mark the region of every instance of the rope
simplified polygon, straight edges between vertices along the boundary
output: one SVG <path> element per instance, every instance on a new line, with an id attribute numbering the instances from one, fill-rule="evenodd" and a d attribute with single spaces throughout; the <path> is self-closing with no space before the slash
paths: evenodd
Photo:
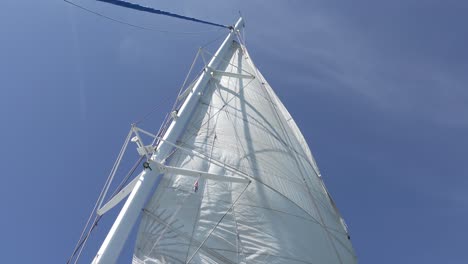
<path id="1" fill-rule="evenodd" d="M 79 250 L 78 256 L 74 263 L 78 260 L 81 253 L 80 248 L 87 239 L 90 233 L 96 224 L 96 219 L 93 224 L 93 225 L 86 236 L 84 237 L 85 233 L 88 228 L 92 218 L 96 210 L 101 206 L 102 202 L 105 197 L 103 197 L 107 191 L 112 180 L 115 174 L 116 170 L 125 151 L 127 145 L 132 133 L 130 131 L 126 138 L 126 139 L 119 153 L 118 157 L 111 170 L 109 174 L 98 198 L 90 214 L 85 226 L 75 247 L 72 254 L 66 263 L 71 263 L 71 262 Z"/>
<path id="2" fill-rule="evenodd" d="M 176 109 L 179 98 L 182 93 L 185 86 L 192 71 L 194 66 L 195 66 L 197 60 L 201 50 L 199 49 L 196 54 L 194 59 L 186 76 L 182 85 L 179 90 L 177 97 L 177 98 L 174 103 L 172 107 L 171 112 L 175 110 Z"/>
<path id="3" fill-rule="evenodd" d="M 207 42 L 201 46 L 201 49 L 203 49 L 209 45 L 225 36 L 225 33 L 223 32 L 220 34 L 215 38 L 214 39 Z"/>
<path id="4" fill-rule="evenodd" d="M 194 18 L 176 14 L 165 11 L 155 9 L 136 4 L 123 1 L 119 0 L 97 0 L 95 1 L 104 2 L 110 4 L 136 10 L 155 14 L 164 15 L 181 19 L 209 25 L 225 28 L 231 29 L 233 27 L 220 24 L 207 21 Z"/>
<path id="5" fill-rule="evenodd" d="M 181 87 L 180 88 L 176 98 L 170 112 L 173 112 L 179 106 L 181 101 L 185 96 L 181 98 L 181 95 L 185 93 L 188 90 L 184 90 L 185 87 L 189 87 L 195 83 L 200 75 L 203 71 L 203 70 L 198 73 L 193 81 L 187 86 L 187 82 L 200 55 L 203 57 L 203 53 L 205 52 L 211 55 L 213 55 L 204 50 L 205 47 L 209 45 L 218 40 L 226 34 L 223 33 L 201 46 L 197 52 L 188 72 Z M 134 123 L 139 124 L 145 120 L 156 111 L 160 107 L 156 106 L 153 110 L 149 112 L 139 120 Z M 165 129 L 168 124 L 168 116 L 167 114 L 165 119 L 164 119 L 160 128 L 158 131 L 158 136 Z M 202 58 L 204 62 L 205 66 L 207 65 L 206 60 Z M 153 146 L 156 141 L 156 138 L 152 144 Z M 165 101 L 170 98 L 168 96 Z"/>
<path id="6" fill-rule="evenodd" d="M 68 0 L 63 1 L 67 3 L 82 10 L 95 15 L 114 22 L 141 30 L 159 32 L 163 33 L 182 34 L 193 35 L 208 32 L 219 31 L 220 29 L 213 30 L 209 30 L 194 32 L 189 32 L 173 31 L 157 29 L 138 25 L 134 24 L 121 20 L 108 16 L 102 13 L 97 12 Z"/>
<path id="7" fill-rule="evenodd" d="M 75 264 L 78 262 L 81 256 L 83 250 L 92 232 L 97 225 L 100 220 L 102 216 L 96 216 L 91 227 L 88 231 L 85 237 L 80 242 L 77 249 L 78 253 L 75 251 L 72 257 L 76 256 L 74 263 Z M 67 263 L 68 263 L 72 260 L 70 259 Z"/>
<path id="8" fill-rule="evenodd" d="M 136 121 L 133 123 L 137 125 L 145 121 L 153 114 L 162 107 L 162 103 L 153 107 L 153 109 L 148 112 Z M 160 101 L 164 102 L 168 101 L 172 96 L 171 95 L 167 95 Z"/>
<path id="9" fill-rule="evenodd" d="M 126 140 L 120 151 L 119 155 L 111 170 L 103 188 L 96 202 L 90 215 L 70 258 L 68 259 L 67 264 L 72 262 L 74 258 L 76 260 L 72 263 L 77 263 L 85 246 L 87 241 L 91 234 L 93 230 L 97 225 L 102 216 L 95 215 L 96 209 L 100 208 L 111 182 L 115 175 L 117 168 L 124 153 L 127 145 L 132 133 L 130 132 L 128 135 Z M 130 177 L 134 173 L 136 169 L 143 159 L 141 156 L 136 162 L 120 184 L 111 196 L 110 200 L 119 192 L 120 192 Z M 89 225 L 93 216 L 96 216 L 91 226 Z"/>
<path id="10" fill-rule="evenodd" d="M 128 181 L 138 167 L 138 166 L 144 158 L 144 156 L 140 156 L 140 158 L 138 159 L 130 170 L 120 184 L 113 193 L 109 199 L 109 200 L 115 197 L 115 195 L 119 193 L 124 187 L 124 186 Z"/>

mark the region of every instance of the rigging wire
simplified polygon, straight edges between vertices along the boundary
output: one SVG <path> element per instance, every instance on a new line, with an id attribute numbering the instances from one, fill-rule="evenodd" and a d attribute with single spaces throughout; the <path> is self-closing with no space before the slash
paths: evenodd
<path id="1" fill-rule="evenodd" d="M 219 225 L 226 216 L 231 210 L 232 212 L 235 205 L 236 205 L 239 200 L 243 195 L 249 186 L 250 186 L 251 182 L 248 182 L 244 189 L 242 191 L 236 199 L 232 204 L 229 209 L 225 212 L 216 224 L 210 231 L 203 241 L 202 242 L 191 256 L 186 263 L 190 263 L 197 253 L 204 245 L 206 242 L 211 236 L 213 232 Z"/>
<path id="2" fill-rule="evenodd" d="M 76 260 L 72 263 L 77 263 L 86 244 L 86 243 L 95 227 L 96 227 L 103 215 L 96 215 L 91 225 L 89 225 L 93 216 L 94 216 L 97 209 L 98 203 L 102 196 L 102 192 L 98 199 L 87 222 L 77 243 L 72 254 L 68 260 L 67 264 L 72 262 L 74 258 Z M 123 189 L 129 178 L 133 175 L 139 164 L 140 164 L 144 157 L 140 157 L 136 162 L 116 189 L 109 199 L 111 199 L 118 193 Z M 88 230 L 88 232 L 85 231 Z M 107 185 L 107 180 L 106 183 Z M 89 231 L 88 229 L 89 226 Z"/>
<path id="3" fill-rule="evenodd" d="M 89 234 L 84 237 L 85 233 L 88 228 L 92 218 L 94 214 L 98 208 L 101 204 L 103 199 L 104 199 L 105 192 L 108 187 L 114 176 L 120 160 L 124 153 L 129 140 L 131 136 L 131 132 L 130 131 L 126 138 L 125 142 L 122 146 L 117 159 L 112 168 L 106 180 L 103 188 L 91 212 L 84 228 L 81 234 L 77 244 L 71 256 L 67 262 L 68 264 L 72 260 L 78 251 L 79 249 L 81 254 L 81 252 L 80 247 L 82 243 L 83 240 L 86 241 Z M 93 226 L 96 224 L 96 219 L 93 223 Z M 92 229 L 93 227 L 91 227 L 91 231 Z"/>
<path id="4" fill-rule="evenodd" d="M 207 63 L 203 57 L 203 53 L 206 52 L 204 48 L 223 37 L 226 34 L 222 33 L 205 43 L 199 48 L 196 55 L 186 76 L 182 85 L 179 89 L 176 99 L 173 104 L 170 113 L 174 111 L 178 107 L 181 100 L 182 100 L 181 95 L 186 92 L 189 88 L 184 91 L 184 87 L 189 87 L 195 83 L 197 79 L 203 71 L 198 72 L 193 80 L 187 86 L 187 82 L 190 76 L 199 56 L 203 58 L 204 64 L 206 67 Z M 169 113 L 168 113 L 164 119 L 159 129 L 157 134 L 158 136 L 164 133 L 171 119 Z M 151 116 L 159 107 L 156 105 L 155 109 L 149 112 L 136 122 L 134 124 L 139 124 Z M 159 142 L 158 139 L 155 138 L 152 144 L 157 146 Z M 211 55 L 211 53 L 207 53 Z"/>
<path id="5" fill-rule="evenodd" d="M 204 48 L 216 41 L 225 36 L 225 33 L 223 32 L 211 40 L 210 40 L 202 45 L 197 52 L 188 72 L 181 87 L 180 87 L 175 101 L 172 107 L 170 112 L 174 111 L 177 107 L 177 103 L 179 102 L 179 98 L 187 84 L 187 82 L 190 76 L 200 54 L 201 56 L 204 51 Z M 150 117 L 155 112 L 160 108 L 160 105 L 156 105 L 152 110 L 147 113 L 142 117 L 135 122 L 135 124 L 138 124 L 144 121 Z M 195 78 L 188 86 L 192 85 L 196 80 L 200 74 L 202 72 L 199 72 L 196 76 Z M 165 101 L 169 100 L 171 96 L 167 96 L 164 100 Z M 163 124 L 164 125 L 166 120 L 167 119 L 164 119 Z M 206 67 L 206 62 L 205 65 Z"/>
<path id="6" fill-rule="evenodd" d="M 145 114 L 140 118 L 136 121 L 135 120 L 134 124 L 137 125 L 145 121 L 153 114 L 159 109 L 162 107 L 162 104 L 159 104 L 155 106 L 150 111 Z M 168 95 L 164 97 L 162 101 L 164 102 L 169 101 L 172 96 L 173 95 Z"/>
<path id="7" fill-rule="evenodd" d="M 93 10 L 82 5 L 80 5 L 72 1 L 68 0 L 62 0 L 65 2 L 71 5 L 84 11 L 95 15 L 100 17 L 114 22 L 120 24 L 135 28 L 141 30 L 158 32 L 163 33 L 179 34 L 184 35 L 194 35 L 203 33 L 214 32 L 222 30 L 223 28 L 216 29 L 212 30 L 198 31 L 194 32 L 174 31 L 165 30 L 148 27 L 135 24 L 114 18 L 110 16 L 104 14 Z"/>
<path id="8" fill-rule="evenodd" d="M 218 36 L 202 45 L 201 48 L 202 49 L 206 48 L 207 46 L 220 39 L 221 39 L 221 38 L 226 36 L 225 33 L 226 32 L 223 32 L 218 35 Z"/>

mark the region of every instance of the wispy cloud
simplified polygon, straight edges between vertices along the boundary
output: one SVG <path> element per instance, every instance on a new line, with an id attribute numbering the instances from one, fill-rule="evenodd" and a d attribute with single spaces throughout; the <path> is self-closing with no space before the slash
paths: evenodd
<path id="1" fill-rule="evenodd" d="M 79 36 L 77 28 L 77 23 L 76 18 L 73 12 L 73 7 L 69 5 L 68 9 L 69 15 L 67 16 L 72 30 L 73 49 L 74 53 L 75 63 L 75 71 L 77 79 L 78 84 L 79 96 L 78 95 L 79 101 L 79 110 L 81 121 L 85 121 L 87 117 L 87 103 L 85 91 L 85 86 L 83 70 L 82 65 L 82 59 L 81 48 L 79 44 Z"/>
<path id="2" fill-rule="evenodd" d="M 291 36 L 287 39 L 275 38 L 284 52 L 280 53 L 266 46 L 267 52 L 280 56 L 281 60 L 296 65 L 288 65 L 295 69 L 296 79 L 301 77 L 303 82 L 319 82 L 330 92 L 340 94 L 345 89 L 349 89 L 373 102 L 375 107 L 392 114 L 405 116 L 411 118 L 422 119 L 442 125 L 461 126 L 468 126 L 468 78 L 466 74 L 468 67 L 462 61 L 464 54 L 457 55 L 449 49 L 459 42 L 468 42 L 463 37 L 464 25 L 455 23 L 446 25 L 441 28 L 439 21 L 431 21 L 429 14 L 436 14 L 441 7 L 428 5 L 425 9 L 408 6 L 406 12 L 401 11 L 407 6 L 402 4 L 398 10 L 390 8 L 386 12 L 394 12 L 395 16 L 387 15 L 384 20 L 377 18 L 379 10 L 363 10 L 362 20 L 357 22 L 354 16 L 333 12 L 322 9 L 311 12 L 310 17 L 299 17 L 295 20 L 298 24 L 279 25 L 275 30 L 280 32 L 287 31 Z M 447 28 L 459 33 L 460 39 L 453 38 L 453 34 L 440 31 Z M 362 24 L 373 22 L 377 25 L 363 26 Z M 445 36 L 446 42 L 437 38 Z M 307 25 L 306 29 L 297 25 Z M 412 19 L 417 16 L 421 21 Z M 272 32 L 272 38 L 278 34 Z M 364 12 L 377 13 L 369 15 Z M 435 27 L 428 31 L 427 27 Z M 300 65 L 304 60 L 308 63 Z M 305 75 L 309 80 L 304 79 Z"/>

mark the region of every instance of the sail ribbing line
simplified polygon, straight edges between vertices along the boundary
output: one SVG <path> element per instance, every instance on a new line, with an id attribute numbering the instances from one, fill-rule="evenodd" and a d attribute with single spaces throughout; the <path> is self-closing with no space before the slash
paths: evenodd
<path id="1" fill-rule="evenodd" d="M 127 8 L 150 13 L 155 14 L 163 15 L 190 21 L 209 25 L 225 28 L 231 29 L 234 27 L 230 26 L 224 25 L 203 20 L 191 17 L 181 15 L 177 14 L 148 7 L 133 3 L 123 1 L 119 0 L 96 0 L 96 1 L 110 4 Z"/>
<path id="2" fill-rule="evenodd" d="M 192 255 L 188 261 L 186 261 L 187 264 L 191 262 L 191 261 L 195 256 L 200 249 L 206 242 L 213 232 L 218 226 L 229 212 L 232 211 L 235 205 L 239 200 L 245 192 L 249 186 L 250 186 L 251 182 L 249 182 L 242 191 L 236 199 L 232 204 L 229 209 L 225 212 L 221 218 L 211 230 L 202 243 L 196 250 Z"/>
<path id="3" fill-rule="evenodd" d="M 329 228 L 326 226 L 313 216 L 306 210 L 299 205 L 288 197 L 278 191 L 268 184 L 255 177 L 244 172 L 220 161 L 216 159 L 212 158 L 211 161 L 214 164 L 224 168 L 229 171 L 236 174 L 246 177 L 254 181 L 263 185 L 272 191 L 283 197 L 296 206 L 307 215 L 313 219 L 316 223 L 324 228 Z M 167 144 L 185 152 L 206 160 L 211 159 L 207 155 L 194 149 L 189 149 L 178 145 L 163 139 L 164 138 L 158 138 Z"/>
<path id="4" fill-rule="evenodd" d="M 295 163 L 299 169 L 299 173 L 303 180 L 309 195 L 317 213 L 320 219 L 321 225 L 325 227 L 325 222 L 320 209 L 319 208 L 316 200 L 318 200 L 311 192 L 307 181 L 303 171 L 304 169 L 304 164 L 298 160 L 297 156 L 295 154 L 293 159 Z M 294 153 L 294 151 L 291 151 L 291 146 L 292 144 L 291 139 L 286 129 L 284 123 L 280 122 L 281 118 L 276 105 L 277 104 L 271 103 L 270 106 L 272 109 L 276 119 L 279 121 L 278 123 L 285 137 L 288 142 L 287 147 L 290 152 Z M 343 264 L 343 261 L 338 251 L 333 238 L 331 236 L 330 231 L 326 228 L 324 228 L 330 243 L 338 260 L 340 264 Z M 271 94 L 266 88 L 267 83 L 265 79 L 261 78 L 262 82 L 261 83 L 261 87 L 265 90 L 270 102 L 273 102 L 273 98 L 271 98 Z M 263 77 L 259 73 L 258 69 L 255 67 L 252 68 L 255 70 L 255 77 Z M 247 62 L 253 65 L 253 63 L 251 60 L 247 60 Z"/>
<path id="5" fill-rule="evenodd" d="M 231 101 L 235 99 L 235 97 L 232 97 L 224 103 L 222 107 L 219 108 L 215 108 L 215 109 L 219 110 L 210 117 L 202 124 L 201 123 L 201 127 L 205 126 L 209 121 L 216 116 L 220 116 L 219 115 L 223 110 L 223 108 L 227 106 Z M 248 83 L 242 88 L 242 90 L 247 88 L 253 81 L 253 79 L 250 79 Z M 196 131 L 191 134 L 189 134 L 189 136 L 193 136 L 197 133 Z M 212 107 L 211 105 L 208 106 Z M 216 83 L 215 85 L 217 85 Z"/>
<path id="6" fill-rule="evenodd" d="M 215 132 L 212 143 L 210 153 L 208 167 L 208 172 L 210 168 L 211 167 L 211 163 L 213 152 L 217 137 L 216 132 Z M 192 244 L 193 238 L 194 237 L 196 228 L 199 223 L 198 221 L 194 221 L 191 235 L 189 244 Z M 200 199 L 196 214 L 198 219 L 200 215 L 201 205 L 202 201 Z M 189 257 L 190 250 L 187 250 L 187 253 L 185 259 L 186 264 Z M 214 126 L 216 127 L 217 122 L 218 118 L 217 120 L 216 118 Z M 196 183 L 198 184 L 198 178 Z M 201 51 L 201 49 L 198 50 Z"/>
<path id="7" fill-rule="evenodd" d="M 142 209 L 144 213 L 149 216 L 157 222 L 164 226 L 167 230 L 175 233 L 181 237 L 187 240 L 190 240 L 190 243 L 194 242 L 195 243 L 202 246 L 201 250 L 209 254 L 214 257 L 223 261 L 226 263 L 230 263 L 229 259 L 226 258 L 215 251 L 203 245 L 201 241 L 195 240 L 192 238 L 187 234 L 180 231 L 173 227 L 168 223 L 150 211 L 146 209 Z"/>
<path id="8" fill-rule="evenodd" d="M 139 131 L 145 134 L 156 138 L 175 148 L 183 151 L 189 154 L 191 154 L 203 159 L 208 160 L 209 162 L 222 167 L 231 172 L 245 177 L 251 179 L 249 180 L 255 181 L 263 185 L 282 196 L 297 206 L 313 219 L 315 222 L 324 228 L 329 228 L 322 223 L 317 219 L 316 219 L 305 210 L 293 201 L 276 190 L 267 184 L 263 182 L 251 175 L 249 175 L 238 169 L 234 168 L 227 164 L 225 164 L 218 160 L 211 157 L 209 157 L 205 154 L 194 149 L 189 149 L 173 143 L 156 136 L 146 131 L 142 130 L 138 128 Z"/>

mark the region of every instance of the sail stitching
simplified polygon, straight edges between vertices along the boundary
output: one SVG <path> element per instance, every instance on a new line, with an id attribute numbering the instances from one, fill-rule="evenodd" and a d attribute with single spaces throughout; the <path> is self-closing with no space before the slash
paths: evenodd
<path id="1" fill-rule="evenodd" d="M 165 226 L 160 235 L 153 245 L 150 251 L 149 251 L 150 253 L 154 251 L 154 250 L 161 240 L 168 230 L 169 232 L 170 230 L 170 226 L 169 224 Z M 174 212 L 170 217 L 169 221 L 167 222 L 171 223 L 174 219 L 177 214 L 180 210 L 185 201 L 189 196 L 186 196 L 183 201 L 184 202 L 180 203 Z"/>
<path id="2" fill-rule="evenodd" d="M 270 131 L 262 125 L 262 123 L 256 119 L 256 118 L 249 114 L 248 116 L 256 122 L 258 123 L 258 127 L 259 127 L 267 132 L 268 132 L 285 146 L 290 148 L 296 155 L 298 155 L 304 159 L 309 166 L 313 169 L 314 169 L 314 167 L 310 162 L 307 157 L 303 156 L 305 155 L 299 152 L 299 151 L 292 147 L 287 145 L 279 136 L 272 131 Z M 216 108 L 221 111 L 225 111 L 225 112 L 229 113 L 229 107 L 230 106 L 226 107 L 223 106 L 222 108 Z M 239 117 L 237 118 L 239 118 L 247 123 L 249 123 L 253 125 L 255 125 L 255 123 L 253 123 L 246 119 Z M 256 109 L 251 107 L 252 110 L 257 111 Z M 262 116 L 259 112 L 258 115 Z M 266 121 L 267 125 L 268 124 L 270 123 Z"/>
<path id="3" fill-rule="evenodd" d="M 201 127 L 195 126 L 190 127 L 196 132 L 192 132 L 192 134 L 187 134 L 186 137 L 192 137 L 197 135 L 199 129 L 203 128 L 212 118 L 222 112 L 222 109 L 228 105 L 234 98 L 232 98 L 224 104 L 219 110 L 210 117 L 202 124 L 199 126 Z M 254 80 L 250 80 L 247 85 L 243 87 L 243 89 L 247 88 L 249 85 Z M 209 103 L 208 105 L 210 105 Z"/>
<path id="4" fill-rule="evenodd" d="M 319 224 L 321 222 L 319 221 L 306 210 L 299 205 L 294 201 L 277 190 L 268 184 L 255 177 L 244 172 L 228 164 L 222 162 L 214 158 L 213 157 L 212 162 L 222 167 L 227 168 L 231 170 L 231 172 L 237 173 L 261 184 L 265 186 L 274 192 L 277 193 L 292 203 L 303 211 L 312 218 L 316 220 Z M 172 143 L 170 144 L 177 147 L 189 153 L 197 156 L 201 158 L 208 159 L 204 153 L 200 152 L 195 149 L 190 149 L 186 148 L 181 145 L 176 145 Z M 323 226 L 323 223 L 319 225 Z M 169 141 L 164 141 L 167 142 Z"/>
<path id="5" fill-rule="evenodd" d="M 295 154 L 302 156 L 298 151 L 290 146 L 290 144 L 287 144 L 285 141 L 281 140 L 280 140 L 284 145 L 285 146 L 291 150 L 292 149 Z M 271 105 L 273 105 L 274 108 L 277 105 L 275 104 L 274 104 L 271 98 L 271 97 L 267 97 L 261 96 L 264 98 L 268 101 L 269 101 Z M 221 111 L 226 111 L 226 112 L 228 111 L 224 109 L 225 107 L 229 102 L 227 102 L 218 110 Z M 319 198 L 319 201 L 325 208 L 329 208 L 322 202 Z M 239 143 L 241 142 L 236 132 L 236 136 L 237 138 Z M 246 121 L 246 123 L 250 123 L 249 121 L 244 118 L 241 119 Z M 244 70 L 239 67 L 239 66 L 235 67 L 239 70 Z M 245 148 L 244 151 L 244 156 L 248 156 L 245 151 Z M 246 89 L 243 89 L 238 92 L 240 93 Z M 256 109 L 249 105 L 251 108 L 255 110 Z M 244 101 L 243 103 L 247 104 L 249 103 Z M 307 159 L 304 159 L 308 162 L 306 163 L 309 163 Z M 260 113 L 258 114 L 261 116 L 262 116 Z M 228 90 L 230 89 L 226 89 L 224 90 Z M 268 95 L 268 91 L 266 94 Z M 304 179 L 304 175 L 302 178 Z M 235 58 L 231 59 L 234 60 Z M 251 67 L 254 68 L 255 70 L 255 67 Z M 240 56 L 237 57 L 240 58 Z M 264 83 L 263 81 L 262 85 Z M 217 83 L 214 84 L 217 85 Z M 267 121 L 266 121 L 267 123 L 269 122 Z M 247 54 L 246 51 L 245 53 Z M 241 143 L 240 145 L 242 146 Z M 310 195 L 310 190 L 309 193 Z M 318 199 L 317 197 L 316 199 Z M 250 82 L 249 83 L 250 85 Z M 276 110 L 275 111 L 276 113 Z M 312 167 L 313 169 L 313 166 Z M 302 175 L 302 172 L 301 173 Z"/>
<path id="6" fill-rule="evenodd" d="M 332 245 L 336 255 L 340 263 L 342 264 L 343 262 L 339 253 L 333 241 L 334 241 L 331 237 L 330 232 L 329 230 L 324 228 L 330 241 Z M 311 194 L 309 189 L 307 188 L 312 199 L 311 199 L 320 218 L 320 219 L 323 224 L 325 223 L 321 212 L 316 203 L 316 198 Z M 291 140 L 286 132 L 286 130 L 281 122 L 279 122 L 285 136 L 291 144 Z M 274 112 L 276 115 L 276 117 L 279 121 L 280 117 L 277 108 L 272 105 L 273 107 Z M 307 183 L 303 174 L 302 170 L 298 170 L 304 179 L 304 181 L 307 186 Z M 256 73 L 256 77 L 258 78 L 259 77 L 258 70 L 254 67 L 253 67 Z M 264 84 L 267 82 L 264 82 L 266 81 L 262 82 L 262 86 L 265 90 L 266 89 Z M 298 166 L 299 165 L 300 165 L 297 160 L 298 159 L 294 159 Z M 270 98 L 271 100 L 271 95 Z"/>
<path id="7" fill-rule="evenodd" d="M 317 219 L 311 217 L 309 218 L 301 216 L 296 214 L 290 213 L 280 210 L 269 207 L 254 205 L 250 204 L 238 203 L 236 204 L 240 206 L 240 205 L 250 207 L 260 208 L 273 211 L 284 214 L 296 217 L 316 224 L 321 226 L 322 228 L 326 228 L 333 231 L 341 234 L 346 235 L 346 233 L 332 227 L 321 224 Z M 191 194 L 192 192 L 176 188 L 177 187 L 167 186 L 166 189 L 171 189 L 179 191 L 187 194 Z M 232 201 L 218 200 L 217 201 L 222 203 L 231 204 Z"/>
<path id="8" fill-rule="evenodd" d="M 286 198 L 288 200 L 294 204 L 302 210 L 313 219 L 321 226 L 324 228 L 325 228 L 325 223 L 324 225 L 323 221 L 321 222 L 314 217 L 306 210 L 300 206 L 295 202 L 288 197 L 277 190 L 258 179 L 256 178 L 252 178 L 255 180 L 268 187 L 275 192 Z M 234 132 L 239 143 L 241 143 L 239 135 L 237 133 L 236 129 L 234 129 Z M 244 153 L 245 155 L 246 153 L 246 152 L 242 144 L 239 144 L 239 146 L 243 149 Z M 228 114 L 229 113 L 225 112 L 228 118 L 229 119 L 230 119 Z M 234 123 L 233 126 L 235 127 Z"/>
<path id="9" fill-rule="evenodd" d="M 238 226 L 238 223 L 235 210 L 232 210 L 233 217 L 235 225 L 236 241 L 236 251 L 237 263 L 239 263 L 239 253 L 243 253 L 242 254 L 244 261 L 246 261 L 243 244 L 240 238 L 240 234 Z"/>
<path id="10" fill-rule="evenodd" d="M 250 62 L 248 63 L 253 66 L 256 70 L 256 74 L 257 79 L 262 80 L 262 84 L 267 87 L 270 87 L 271 90 L 271 88 L 262 75 L 258 70 L 253 63 L 253 62 L 250 58 L 250 61 L 248 60 L 249 54 L 246 48 L 245 47 L 241 47 L 244 49 L 245 54 L 247 54 L 246 60 Z M 310 152 L 310 150 L 309 149 L 310 158 L 309 155 L 305 153 L 305 155 L 307 158 L 307 162 L 311 165 L 317 176 L 318 178 L 321 175 L 315 161 Z M 276 106 L 274 107 L 280 107 L 274 102 L 270 101 L 272 105 Z M 308 144 L 304 142 L 306 145 Z M 293 123 L 295 124 L 294 120 Z M 275 93 L 272 91 L 271 91 L 271 92 Z M 292 121 L 292 116 L 291 119 Z"/>
<path id="11" fill-rule="evenodd" d="M 211 160 L 215 143 L 216 139 L 216 132 L 215 132 L 211 148 L 207 171 L 209 171 L 209 169 L 211 165 Z M 194 221 L 194 226 L 193 224 L 192 232 L 189 245 L 191 245 L 191 242 L 195 233 L 196 227 L 197 227 L 199 222 L 198 221 Z M 201 204 L 201 199 L 198 207 L 197 208 L 197 215 L 196 219 L 200 218 L 199 217 Z M 187 250 L 186 258 L 185 259 L 187 264 L 187 259 L 188 259 L 191 246 L 189 246 Z M 215 121 L 214 127 L 216 127 L 216 126 L 218 119 L 217 117 Z M 210 111 L 208 112 L 211 112 L 211 108 L 210 106 Z M 198 183 L 198 178 L 197 181 Z M 205 187 L 204 188 L 205 190 Z"/>
<path id="12" fill-rule="evenodd" d="M 258 120 L 257 118 L 250 114 L 247 114 L 249 118 L 256 122 L 254 123 L 250 122 L 248 119 L 244 118 L 238 117 L 239 119 L 256 126 L 269 133 L 279 141 L 285 144 L 285 143 L 279 136 L 268 121 L 259 113 L 257 109 L 256 109 L 247 102 L 246 103 L 250 108 L 251 110 L 256 112 L 265 122 L 273 131 L 272 131 L 265 127 L 263 123 Z M 231 108 L 237 111 L 233 112 L 238 112 L 239 111 L 230 105 L 227 105 L 226 109 L 222 108 L 218 108 L 214 106 L 212 107 L 214 107 L 221 111 L 222 110 L 227 112 L 231 112 L 228 110 Z M 218 88 L 224 90 L 228 92 L 228 89 L 227 89 L 223 87 L 222 88 Z"/>
<path id="13" fill-rule="evenodd" d="M 220 112 L 222 108 L 223 108 L 231 102 L 235 97 L 234 97 L 225 102 L 225 103 L 218 112 L 214 113 L 212 117 L 208 118 L 201 126 L 200 124 L 200 128 L 204 127 L 211 119 L 212 118 Z M 220 59 L 225 62 L 226 62 L 230 65 L 237 68 L 239 71 L 240 68 L 233 64 L 229 61 L 223 58 Z M 246 85 L 241 88 L 239 92 L 242 90 L 247 88 L 252 83 L 254 79 L 251 79 Z M 188 136 L 194 136 L 199 132 L 197 132 L 199 128 L 198 127 L 194 127 L 195 133 L 191 134 L 191 135 L 189 134 Z M 251 73 L 247 72 L 246 73 L 253 75 Z M 206 52 L 204 49 L 203 51 Z M 207 52 L 209 55 L 210 53 Z M 212 56 L 215 57 L 215 55 Z"/>
<path id="14" fill-rule="evenodd" d="M 253 252 L 245 252 L 246 255 L 261 255 L 268 256 L 285 259 L 291 260 L 307 264 L 314 264 L 314 263 L 291 257 L 287 256 L 278 255 L 265 253 Z M 221 251 L 231 252 L 235 253 L 235 251 L 227 249 L 209 248 L 211 249 Z"/>
<path id="15" fill-rule="evenodd" d="M 249 118 L 256 122 L 254 123 L 253 123 L 246 119 L 239 117 L 238 118 L 261 129 L 268 133 L 280 142 L 285 146 L 288 147 L 288 146 L 285 141 L 281 139 L 278 134 L 274 133 L 274 131 L 271 131 L 267 128 L 258 120 L 254 117 L 252 115 L 248 114 Z M 304 159 L 313 170 L 313 166 L 305 156 L 296 149 L 290 146 L 289 146 L 294 153 L 295 153 Z M 226 113 L 230 113 L 228 109 L 230 108 L 229 105 L 228 107 L 220 108 L 216 108 L 221 111 L 225 111 Z M 252 110 L 257 111 L 256 109 L 252 108 L 251 107 Z M 269 124 L 268 122 L 265 123 Z"/>
<path id="16" fill-rule="evenodd" d="M 202 243 L 192 255 L 188 261 L 185 263 L 187 264 L 191 262 L 194 257 L 200 249 L 206 242 L 213 232 L 215 230 L 225 217 L 233 208 L 237 202 L 242 196 L 249 186 L 250 186 L 251 182 L 247 183 L 247 184 L 243 190 L 232 204 L 229 209 L 225 212 L 221 218 L 216 224 L 213 229 L 212 228 L 208 235 L 202 242 Z"/>
<path id="17" fill-rule="evenodd" d="M 230 165 L 222 162 L 212 157 L 212 162 L 217 165 L 226 169 L 236 174 L 246 177 L 263 185 L 272 191 L 283 197 L 296 206 L 301 210 L 307 215 L 309 216 L 321 226 L 325 229 L 329 228 L 323 224 L 313 216 L 310 213 L 288 197 L 278 191 L 268 184 Z M 175 144 L 166 140 L 163 140 L 168 144 L 185 152 L 196 156 L 203 159 L 208 159 L 207 155 L 195 149 L 184 148 L 184 146 Z"/>
<path id="18" fill-rule="evenodd" d="M 168 228 L 172 231 L 177 233 L 179 237 L 181 237 L 187 240 L 190 240 L 190 243 L 187 245 L 189 246 L 193 243 L 200 245 L 203 243 L 201 241 L 197 240 L 185 233 L 180 231 L 178 231 L 172 228 L 171 225 L 161 219 L 150 211 L 146 209 L 144 209 L 144 213 L 149 216 L 155 220 L 159 223 Z M 202 246 L 201 250 L 213 256 L 218 259 L 222 260 L 226 262 L 231 262 L 226 258 L 218 253 L 214 251 L 210 248 L 206 246 Z"/>

